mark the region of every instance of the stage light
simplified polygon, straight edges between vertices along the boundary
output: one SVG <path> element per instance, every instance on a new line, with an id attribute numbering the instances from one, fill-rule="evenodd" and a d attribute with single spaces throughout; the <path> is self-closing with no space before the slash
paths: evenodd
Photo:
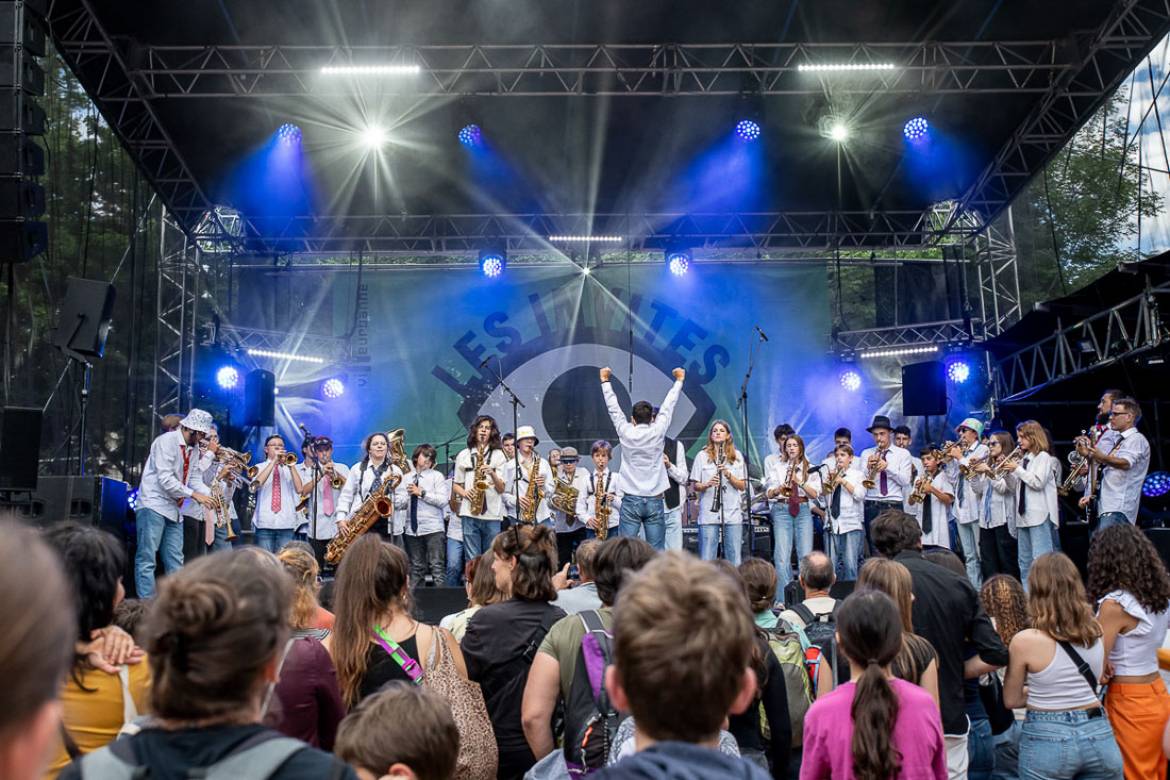
<path id="1" fill-rule="evenodd" d="M 878 71 L 886 71 L 895 69 L 897 65 L 893 63 L 802 63 L 797 66 L 798 72 L 855 72 Z"/>
<path id="2" fill-rule="evenodd" d="M 966 382 L 970 376 L 971 370 L 970 366 L 965 360 L 955 360 L 948 363 L 946 367 L 947 378 L 952 382 L 957 384 L 961 384 Z"/>
<path id="3" fill-rule="evenodd" d="M 286 123 L 280 126 L 276 133 L 279 142 L 287 144 L 293 144 L 300 143 L 302 136 L 302 131 L 296 124 Z"/>
<path id="4" fill-rule="evenodd" d="M 681 277 L 687 273 L 692 260 L 691 252 L 684 250 L 676 250 L 667 252 L 665 256 L 667 265 L 670 271 L 673 275 Z"/>
<path id="5" fill-rule="evenodd" d="M 843 143 L 848 140 L 850 133 L 848 126 L 844 123 L 840 121 L 836 121 L 829 127 L 828 134 L 830 139 L 838 143 Z"/>
<path id="6" fill-rule="evenodd" d="M 611 235 L 573 235 L 549 235 L 547 240 L 551 243 L 620 243 L 625 239 L 621 236 Z"/>
<path id="7" fill-rule="evenodd" d="M 336 377 L 333 377 L 326 380 L 322 383 L 322 395 L 327 399 L 336 399 L 344 395 L 345 390 L 345 386 L 342 380 Z"/>
<path id="8" fill-rule="evenodd" d="M 839 380 L 841 387 L 850 392 L 855 392 L 860 389 L 861 383 L 861 377 L 859 373 L 852 369 L 848 369 L 841 372 Z"/>
<path id="9" fill-rule="evenodd" d="M 1159 498 L 1170 494 L 1170 473 L 1163 471 L 1157 471 L 1149 474 L 1144 481 L 1142 488 L 1142 493 L 1145 498 Z"/>
<path id="10" fill-rule="evenodd" d="M 263 349 L 249 348 L 247 354 L 254 357 L 262 357 L 293 362 L 303 362 L 315 364 L 322 364 L 326 361 L 320 357 L 297 354 Z"/>
<path id="11" fill-rule="evenodd" d="M 412 75 L 417 74 L 422 70 L 418 64 L 400 64 L 396 65 L 384 64 L 376 65 L 357 65 L 323 66 L 320 70 L 321 75 L 334 76 L 344 75 L 357 76 L 384 75 Z"/>
<path id="12" fill-rule="evenodd" d="M 370 125 L 360 132 L 360 140 L 363 146 L 376 150 L 385 144 L 388 136 L 384 129 L 375 125 Z"/>
<path id="13" fill-rule="evenodd" d="M 907 121 L 903 128 L 903 134 L 906 140 L 913 142 L 923 141 L 928 135 L 929 131 L 929 123 L 923 116 L 916 116 Z"/>
<path id="14" fill-rule="evenodd" d="M 924 345 L 922 346 L 894 348 L 877 350 L 862 353 L 858 356 L 863 359 L 867 359 L 933 353 L 937 353 L 939 349 L 938 345 Z"/>
<path id="15" fill-rule="evenodd" d="M 761 128 L 759 124 L 752 120 L 746 119 L 738 122 L 735 127 L 735 134 L 741 140 L 749 142 L 758 139 L 761 134 Z"/>
<path id="16" fill-rule="evenodd" d="M 127 497 L 128 508 L 132 511 L 136 511 L 138 505 L 139 489 L 135 488 L 128 492 Z"/>
<path id="17" fill-rule="evenodd" d="M 461 144 L 468 147 L 476 147 L 481 145 L 482 139 L 482 132 L 480 127 L 475 124 L 468 124 L 459 130 L 458 135 L 458 139 Z"/>
<path id="18" fill-rule="evenodd" d="M 228 390 L 234 389 L 238 386 L 240 378 L 239 371 L 235 366 L 227 365 L 218 369 L 215 376 L 217 384 L 221 389 Z"/>
<path id="19" fill-rule="evenodd" d="M 506 267 L 506 255 L 502 252 L 491 250 L 482 250 L 479 254 L 479 265 L 482 272 L 487 278 L 492 279 L 498 278 L 502 274 Z"/>

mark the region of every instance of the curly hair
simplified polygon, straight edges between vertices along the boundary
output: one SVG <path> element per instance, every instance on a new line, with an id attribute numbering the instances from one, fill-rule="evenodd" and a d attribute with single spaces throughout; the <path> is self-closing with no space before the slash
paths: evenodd
<path id="1" fill-rule="evenodd" d="M 1029 627 L 1030 623 L 1027 607 L 1027 598 L 1020 581 L 1010 575 L 998 574 L 985 581 L 980 591 L 980 599 L 983 609 L 993 620 L 998 634 L 1005 645 L 1009 645 L 1016 633 Z"/>
<path id="2" fill-rule="evenodd" d="M 1088 592 L 1093 601 L 1099 601 L 1112 591 L 1121 590 L 1128 592 L 1146 609 L 1155 613 L 1164 611 L 1170 603 L 1170 576 L 1156 549 L 1144 533 L 1132 525 L 1127 523 L 1108 527 L 1095 533 L 1090 544 L 1088 567 Z"/>

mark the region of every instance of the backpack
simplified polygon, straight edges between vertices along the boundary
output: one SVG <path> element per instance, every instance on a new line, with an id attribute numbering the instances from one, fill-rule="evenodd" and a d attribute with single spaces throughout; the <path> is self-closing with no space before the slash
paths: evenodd
<path id="1" fill-rule="evenodd" d="M 837 663 L 835 632 L 835 615 L 841 601 L 836 601 L 831 611 L 827 613 L 815 614 L 803 603 L 797 603 L 791 609 L 805 624 L 805 632 L 810 644 L 805 653 L 805 663 L 811 681 L 813 698 L 816 698 L 819 676 L 823 669 L 830 674 L 835 674 Z"/>
<path id="2" fill-rule="evenodd" d="M 208 780 L 236 780 L 243 777 L 252 780 L 268 780 L 295 754 L 310 747 L 303 742 L 283 736 L 273 731 L 263 731 L 247 739 L 228 755 L 208 767 L 190 767 L 186 773 L 187 777 Z M 149 767 L 140 765 L 131 740 L 118 740 L 79 759 L 82 780 L 131 780 L 149 775 Z M 335 760 L 331 778 L 339 778 L 344 774 L 345 765 Z"/>
<path id="3" fill-rule="evenodd" d="M 577 777 L 594 773 L 605 766 L 618 725 L 625 717 L 612 706 L 605 688 L 605 671 L 613 662 L 613 641 L 611 632 L 605 628 L 598 610 L 587 610 L 577 614 L 585 630 L 578 653 L 577 662 L 564 707 L 564 757 L 570 775 Z"/>
<path id="4" fill-rule="evenodd" d="M 812 701 L 812 693 L 809 676 L 806 669 L 806 656 L 798 629 L 781 620 L 774 628 L 764 630 L 767 636 L 768 646 L 783 670 L 792 738 L 792 748 L 799 748 L 803 743 L 803 721 Z M 764 740 L 771 740 L 771 730 L 761 701 L 759 705 L 761 730 Z"/>

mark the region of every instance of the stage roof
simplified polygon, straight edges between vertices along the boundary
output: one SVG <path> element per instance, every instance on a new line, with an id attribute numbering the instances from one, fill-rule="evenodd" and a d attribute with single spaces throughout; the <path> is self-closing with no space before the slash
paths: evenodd
<path id="1" fill-rule="evenodd" d="M 514 249 L 537 246 L 548 233 L 619 233 L 631 247 L 657 246 L 674 236 L 698 245 L 763 247 L 910 246 L 933 240 L 950 223 L 932 214 L 930 205 L 950 197 L 987 218 L 997 215 L 1170 28 L 1168 0 L 1066 0 L 1039 2 L 896 0 L 778 0 L 725 3 L 668 0 L 364 0 L 200 0 L 128 4 L 119 0 L 53 0 L 48 20 L 55 44 L 171 209 L 188 229 L 214 204 L 242 206 L 233 177 L 283 122 L 300 125 L 314 193 L 289 219 L 244 222 L 252 250 L 467 251 L 494 237 Z M 712 159 L 736 121 L 749 116 L 764 127 L 752 165 L 753 187 L 728 187 L 740 172 Z M 321 66 L 373 62 L 418 63 L 419 75 L 373 81 L 323 78 Z M 928 117 L 935 139 L 934 168 L 927 170 L 902 139 L 902 124 L 914 114 Z M 379 167 L 354 150 L 354 131 L 368 121 L 386 125 L 392 139 Z M 486 175 L 456 141 L 456 130 L 471 121 L 481 127 L 495 157 Z M 801 64 L 893 62 L 889 72 L 802 73 Z M 820 130 L 827 116 L 846 117 L 855 134 L 841 156 Z"/>

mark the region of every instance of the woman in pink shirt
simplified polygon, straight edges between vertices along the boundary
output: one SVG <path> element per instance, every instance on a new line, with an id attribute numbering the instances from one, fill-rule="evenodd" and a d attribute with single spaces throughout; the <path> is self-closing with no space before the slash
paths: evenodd
<path id="1" fill-rule="evenodd" d="M 848 597 L 837 611 L 836 623 L 838 648 L 850 663 L 851 681 L 817 700 L 805 717 L 803 759 L 800 780 L 889 780 L 948 779 L 940 713 L 931 695 L 917 686 L 891 676 L 890 666 L 902 648 L 902 625 L 898 608 L 886 594 L 873 590 L 860 590 Z"/>

